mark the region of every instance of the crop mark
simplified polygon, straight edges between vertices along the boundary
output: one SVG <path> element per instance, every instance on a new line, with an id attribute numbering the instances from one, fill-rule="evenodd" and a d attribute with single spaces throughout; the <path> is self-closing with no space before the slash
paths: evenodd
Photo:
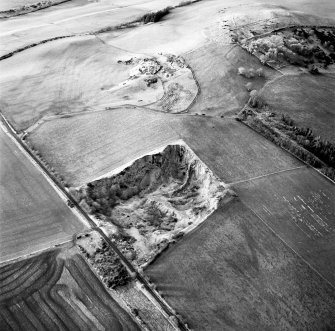
<path id="1" fill-rule="evenodd" d="M 293 248 L 270 226 L 267 223 L 253 208 L 249 207 L 250 209 L 256 217 L 258 217 L 261 221 L 277 238 L 289 249 L 298 257 L 313 271 L 322 279 L 333 289 L 335 290 L 335 286 L 326 278 L 318 271 L 305 259 Z"/>

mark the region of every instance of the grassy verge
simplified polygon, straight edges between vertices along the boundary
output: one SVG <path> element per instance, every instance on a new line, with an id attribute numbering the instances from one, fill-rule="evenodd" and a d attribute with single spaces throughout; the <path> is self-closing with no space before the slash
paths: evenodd
<path id="1" fill-rule="evenodd" d="M 319 170 L 332 180 L 335 180 L 335 144 L 323 139 L 319 136 L 316 136 L 310 128 L 304 128 L 297 126 L 295 122 L 287 115 L 279 115 L 271 111 L 267 105 L 260 101 L 254 102 L 256 100 L 251 97 L 247 106 L 239 114 L 238 119 L 242 121 L 248 125 L 268 139 L 291 153 L 308 164 Z"/>

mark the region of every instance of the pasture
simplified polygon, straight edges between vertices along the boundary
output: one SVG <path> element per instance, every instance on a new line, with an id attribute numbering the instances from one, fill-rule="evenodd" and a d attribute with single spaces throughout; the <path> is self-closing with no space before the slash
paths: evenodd
<path id="1" fill-rule="evenodd" d="M 316 76 L 309 74 L 302 74 L 300 75 L 286 75 L 273 80 L 266 85 L 261 91 L 261 95 L 273 111 L 279 114 L 288 114 L 300 127 L 310 127 L 316 135 L 320 135 L 322 138 L 335 142 L 335 74 L 325 74 Z"/>
<path id="2" fill-rule="evenodd" d="M 146 13 L 159 10 L 169 6 L 178 4 L 181 0 L 166 0 L 149 2 L 145 0 L 133 0 L 126 3 L 122 0 L 113 1 L 113 3 L 108 1 L 71 0 L 73 1 L 25 15 L 13 17 L 9 20 L 4 19 L 0 23 L 0 56 L 13 51 L 18 48 L 40 42 L 42 40 L 72 34 L 83 34 L 89 32 L 96 31 L 108 27 L 114 27 L 124 23 L 132 21 Z M 5 0 L 8 5 L 9 1 Z M 22 0 L 14 0 L 18 2 Z"/>
<path id="3" fill-rule="evenodd" d="M 74 215 L 45 178 L 35 167 L 31 162 L 5 133 L 0 127 L 0 152 L 1 156 L 0 181 L 0 262 L 1 262 L 34 252 L 62 242 L 71 240 L 73 234 L 83 230 L 84 226 Z"/>
<path id="4" fill-rule="evenodd" d="M 29 141 L 55 169 L 59 173 L 63 175 L 68 183 L 73 186 L 79 186 L 105 174 L 154 150 L 182 138 L 208 167 L 226 183 L 232 181 L 245 179 L 302 165 L 300 163 L 267 140 L 235 120 L 197 116 L 164 114 L 140 108 L 124 108 L 63 118 L 47 121 L 30 134 Z"/>
<path id="5" fill-rule="evenodd" d="M 131 318 L 107 292 L 80 255 L 73 252 L 64 254 L 57 249 L 22 261 L 0 267 L 0 327 L 1 331 L 12 330 L 116 330 L 140 330 Z"/>
<path id="6" fill-rule="evenodd" d="M 3 112 L 16 129 L 20 130 L 28 128 L 43 116 L 49 116 L 61 113 L 71 113 L 99 107 L 103 109 L 109 105 L 109 101 L 113 99 L 104 90 L 116 85 L 127 79 L 129 69 L 124 65 L 116 63 L 119 59 L 130 54 L 111 47 L 106 47 L 100 40 L 93 36 L 86 36 L 59 40 L 45 45 L 32 48 L 4 61 L 0 61 L 0 69 L 2 73 L 0 81 L 1 91 L 1 99 L 0 106 Z"/>
<path id="7" fill-rule="evenodd" d="M 240 200 L 236 199 L 215 212 L 193 232 L 187 235 L 179 242 L 170 248 L 145 270 L 169 304 L 178 312 L 185 316 L 191 328 L 195 330 L 238 330 L 319 329 L 331 329 L 335 327 L 333 312 L 335 308 L 335 290 L 280 241 Z"/>
<path id="8" fill-rule="evenodd" d="M 291 247 L 296 251 L 321 274 L 335 286 L 335 277 L 334 273 L 335 263 L 334 243 L 335 233 L 335 191 L 334 184 L 310 168 L 305 168 L 281 173 L 236 184 L 232 186 L 241 199 L 245 203 Z"/>
<path id="9" fill-rule="evenodd" d="M 249 93 L 245 85 L 251 82 L 251 89 L 259 90 L 268 81 L 280 75 L 274 70 L 263 66 L 258 59 L 250 54 L 240 47 L 235 45 L 223 45 L 215 43 L 210 43 L 185 54 L 184 57 L 193 70 L 200 86 L 200 94 L 197 99 L 197 101 L 190 110 L 191 113 L 205 114 L 215 116 L 226 115 L 230 115 L 240 111 L 249 99 Z M 238 69 L 241 67 L 248 69 L 252 68 L 256 70 L 262 68 L 264 76 L 260 77 L 256 76 L 249 79 L 238 74 Z"/>

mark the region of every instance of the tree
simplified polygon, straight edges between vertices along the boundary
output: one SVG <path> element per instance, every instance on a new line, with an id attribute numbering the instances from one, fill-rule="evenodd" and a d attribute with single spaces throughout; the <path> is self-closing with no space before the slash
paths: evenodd
<path id="1" fill-rule="evenodd" d="M 247 71 L 244 67 L 239 67 L 238 70 L 238 74 L 244 76 L 246 75 Z"/>
<path id="2" fill-rule="evenodd" d="M 245 85 L 247 90 L 250 91 L 252 90 L 252 84 L 253 83 L 249 82 Z"/>
<path id="3" fill-rule="evenodd" d="M 260 68 L 256 70 L 256 74 L 260 77 L 264 77 L 264 72 L 263 68 Z"/>
<path id="4" fill-rule="evenodd" d="M 251 107 L 256 108 L 260 108 L 264 107 L 265 103 L 263 99 L 259 94 L 257 90 L 252 90 L 250 93 L 250 97 L 248 103 Z"/>

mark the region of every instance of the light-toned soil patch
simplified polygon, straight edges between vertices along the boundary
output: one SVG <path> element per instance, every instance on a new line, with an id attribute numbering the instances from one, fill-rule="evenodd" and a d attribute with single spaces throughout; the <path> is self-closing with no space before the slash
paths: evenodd
<path id="1" fill-rule="evenodd" d="M 136 57 L 125 60 L 119 60 L 118 63 L 129 66 L 129 76 L 127 80 L 105 91 L 111 99 L 110 106 L 116 106 L 129 104 L 138 105 L 150 105 L 150 108 L 166 112 L 177 113 L 186 110 L 197 94 L 198 89 L 193 77 L 192 73 L 183 59 L 173 55 L 161 55 L 155 58 L 144 57 L 140 58 Z"/>
<path id="2" fill-rule="evenodd" d="M 200 223 L 217 208 L 220 202 L 231 194 L 229 190 L 196 156 L 186 145 L 169 145 L 162 152 L 141 158 L 115 176 L 99 179 L 78 190 L 75 196 L 82 206 L 104 222 L 114 224 L 116 231 L 110 234 L 124 254 L 137 265 L 142 266 L 148 263 L 172 241 L 183 235 L 188 229 Z"/>
<path id="3" fill-rule="evenodd" d="M 57 41 L 30 49 L 4 61 L 0 61 L 0 70 L 2 74 L 0 79 L 1 93 L 0 108 L 17 129 L 25 129 L 44 116 L 76 112 L 101 107 L 108 104 L 110 99 L 103 89 L 107 86 L 111 87 L 126 79 L 127 73 L 125 66 L 117 63 L 117 59 L 126 53 L 106 45 L 93 36 L 87 36 Z M 30 60 L 25 60 L 28 55 Z"/>

